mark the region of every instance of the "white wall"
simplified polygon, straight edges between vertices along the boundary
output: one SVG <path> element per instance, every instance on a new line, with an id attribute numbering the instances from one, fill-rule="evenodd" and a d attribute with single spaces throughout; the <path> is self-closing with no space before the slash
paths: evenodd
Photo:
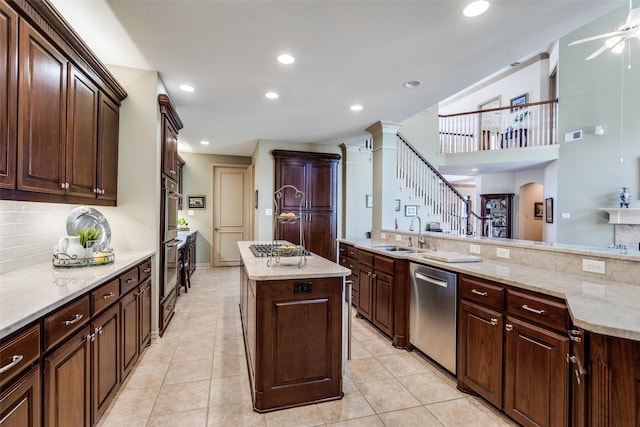
<path id="1" fill-rule="evenodd" d="M 567 132 L 583 129 L 583 140 L 571 142 L 561 142 L 557 170 L 556 221 L 558 242 L 590 246 L 606 247 L 614 242 L 614 226 L 608 223 L 608 215 L 598 209 L 619 206 L 618 194 L 623 186 L 630 186 L 632 191 L 631 207 L 639 207 L 640 175 L 640 119 L 640 67 L 637 60 L 640 56 L 640 45 L 634 41 L 628 44 L 623 55 L 615 55 L 605 52 L 593 60 L 585 61 L 585 57 L 603 45 L 599 41 L 568 47 L 570 41 L 611 31 L 626 18 L 629 9 L 624 6 L 560 40 L 558 133 L 561 137 Z M 603 126 L 605 133 L 602 137 L 594 135 L 594 128 L 598 125 Z M 631 70 L 627 67 L 631 47 Z M 562 218 L 564 212 L 570 218 Z"/>
<path id="2" fill-rule="evenodd" d="M 514 72 L 496 81 L 490 81 L 486 84 L 482 84 L 473 90 L 465 91 L 444 101 L 439 104 L 439 114 L 452 114 L 470 111 L 476 111 L 480 105 L 497 97 L 500 99 L 500 106 L 509 106 L 511 99 L 526 93 L 528 94 L 527 102 L 547 101 L 548 91 L 549 58 L 545 55 L 530 65 L 522 65 Z"/>
<path id="3" fill-rule="evenodd" d="M 373 208 L 366 208 L 366 194 L 372 195 L 372 181 L 373 165 L 372 161 L 373 155 L 371 151 L 360 151 L 360 147 L 356 146 L 346 146 L 343 152 L 343 159 L 342 163 L 344 176 L 344 227 L 343 232 L 338 234 L 342 237 L 354 239 L 361 238 L 365 238 L 367 232 L 370 232 L 372 228 L 372 214 Z"/>

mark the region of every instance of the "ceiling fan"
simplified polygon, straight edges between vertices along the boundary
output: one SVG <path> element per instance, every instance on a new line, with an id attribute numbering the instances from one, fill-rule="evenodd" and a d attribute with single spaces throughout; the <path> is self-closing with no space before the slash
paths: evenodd
<path id="1" fill-rule="evenodd" d="M 601 47 L 585 59 L 590 60 L 595 58 L 608 49 L 615 54 L 620 54 L 624 49 L 626 42 L 634 38 L 640 40 L 640 7 L 632 9 L 632 0 L 629 1 L 629 13 L 625 22 L 618 26 L 616 31 L 586 38 L 574 41 L 568 44 L 571 46 L 599 39 L 607 39 Z"/>

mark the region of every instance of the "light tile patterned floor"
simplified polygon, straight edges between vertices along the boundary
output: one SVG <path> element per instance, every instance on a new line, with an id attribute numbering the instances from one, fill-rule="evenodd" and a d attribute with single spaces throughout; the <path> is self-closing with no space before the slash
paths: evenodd
<path id="1" fill-rule="evenodd" d="M 344 399 L 262 414 L 255 413 L 252 408 L 239 313 L 239 267 L 209 269 L 199 267 L 192 279 L 192 287 L 187 294 L 182 293 L 176 306 L 176 314 L 164 336 L 146 350 L 100 422 L 101 427 L 164 426 L 233 426 L 294 427 L 313 426 L 475 426 L 512 426 L 516 425 L 480 399 L 460 393 L 455 387 L 455 379 L 416 352 L 409 352 L 392 347 L 389 339 L 365 321 L 354 318 L 352 329 L 352 360 L 347 363 L 344 381 Z"/>

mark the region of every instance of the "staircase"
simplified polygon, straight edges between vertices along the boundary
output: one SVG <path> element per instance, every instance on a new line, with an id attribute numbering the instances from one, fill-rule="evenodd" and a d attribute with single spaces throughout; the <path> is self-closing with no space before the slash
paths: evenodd
<path id="1" fill-rule="evenodd" d="M 470 210 L 471 200 L 461 194 L 428 162 L 408 140 L 398 133 L 396 178 L 400 181 L 403 189 L 410 191 L 410 197 L 418 202 L 420 206 L 427 208 L 429 216 L 434 216 L 438 217 L 443 232 L 447 232 L 454 235 L 471 235 L 482 231 L 482 218 Z"/>

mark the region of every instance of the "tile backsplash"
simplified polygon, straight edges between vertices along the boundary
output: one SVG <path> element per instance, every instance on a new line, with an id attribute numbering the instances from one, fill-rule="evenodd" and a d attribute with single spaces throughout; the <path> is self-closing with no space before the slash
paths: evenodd
<path id="1" fill-rule="evenodd" d="M 0 200 L 0 273 L 3 273 L 43 262 L 51 261 L 53 253 L 53 246 L 57 244 L 60 237 L 67 235 L 66 228 L 66 221 L 74 205 Z"/>

